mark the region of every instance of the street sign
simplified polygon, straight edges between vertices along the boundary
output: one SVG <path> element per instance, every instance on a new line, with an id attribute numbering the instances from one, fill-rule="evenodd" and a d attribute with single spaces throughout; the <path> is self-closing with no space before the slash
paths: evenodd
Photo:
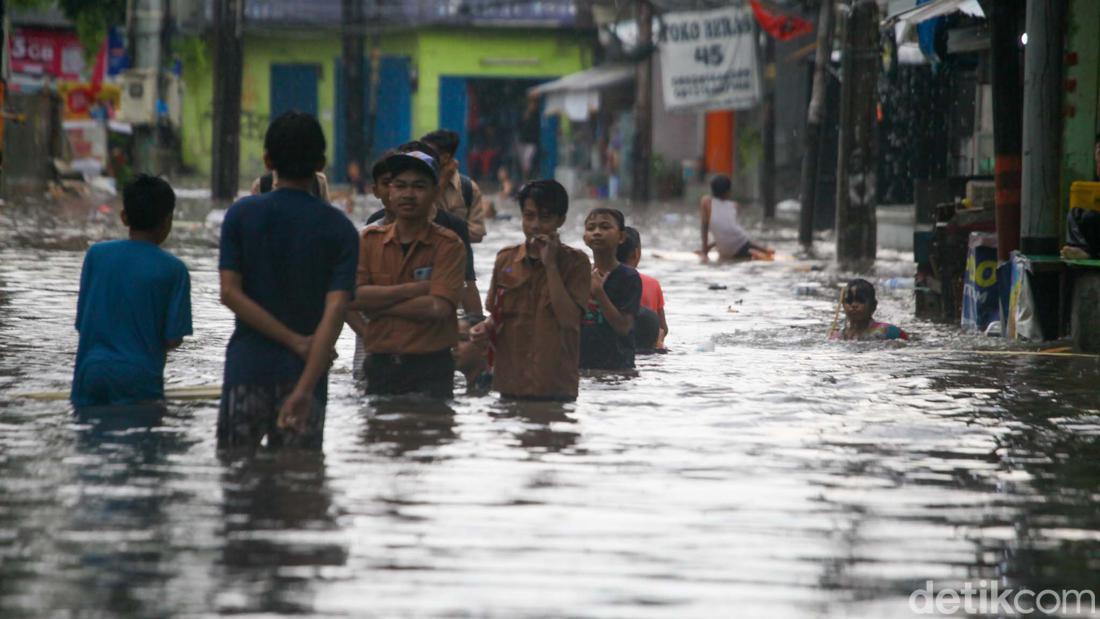
<path id="1" fill-rule="evenodd" d="M 761 100 L 761 89 L 754 36 L 756 32 L 753 14 L 747 3 L 737 2 L 728 7 L 710 11 L 671 13 L 664 16 L 663 25 L 658 36 L 665 107 L 669 109 L 745 109 L 753 107 Z"/>

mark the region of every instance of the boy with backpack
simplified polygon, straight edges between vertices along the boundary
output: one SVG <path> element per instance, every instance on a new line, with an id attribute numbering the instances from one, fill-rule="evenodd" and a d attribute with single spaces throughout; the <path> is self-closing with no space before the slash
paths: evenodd
<path id="1" fill-rule="evenodd" d="M 459 144 L 459 137 L 456 132 L 445 129 L 439 129 L 423 136 L 420 140 L 431 146 L 438 154 L 440 173 L 441 191 L 437 199 L 439 207 L 467 221 L 469 228 L 471 243 L 480 243 L 486 234 L 485 215 L 486 209 L 481 191 L 477 183 L 467 176 L 458 172 L 458 162 L 455 158 Z"/>

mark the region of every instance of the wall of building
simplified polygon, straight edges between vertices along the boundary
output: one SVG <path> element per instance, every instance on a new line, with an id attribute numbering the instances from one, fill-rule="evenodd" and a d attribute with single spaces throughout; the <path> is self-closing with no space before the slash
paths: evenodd
<path id="1" fill-rule="evenodd" d="M 659 54 L 655 54 L 653 58 L 652 91 L 653 110 L 652 129 L 652 141 L 653 155 L 661 157 L 670 164 L 678 164 L 682 161 L 689 159 L 698 161 L 702 158 L 704 146 L 703 141 L 705 114 L 696 109 L 670 111 L 665 107 L 662 81 L 661 64 Z"/>
<path id="2" fill-rule="evenodd" d="M 241 153 L 241 183 L 250 183 L 253 178 L 263 173 L 263 137 L 270 120 L 270 85 L 271 65 L 277 63 L 318 64 L 317 94 L 318 98 L 318 117 L 328 140 L 328 159 L 333 159 L 332 137 L 334 114 L 334 61 L 340 54 L 340 41 L 338 36 L 326 35 L 304 36 L 297 33 L 293 36 L 272 34 L 246 34 L 244 48 L 244 72 L 242 84 Z M 184 69 L 184 112 L 182 144 L 184 163 L 200 174 L 209 174 L 211 163 L 213 96 L 213 68 L 212 49 L 207 44 L 201 54 L 205 64 L 192 57 Z"/>
<path id="3" fill-rule="evenodd" d="M 591 36 L 571 30 L 484 29 L 478 31 L 474 46 L 469 29 L 439 29 L 384 34 L 381 38 L 380 47 L 384 55 L 410 56 L 416 72 L 413 97 L 413 137 L 437 128 L 439 120 L 439 79 L 443 76 L 554 78 L 586 68 L 591 62 Z M 242 91 L 241 174 L 243 184 L 263 172 L 262 155 L 263 135 L 270 120 L 270 76 L 272 63 L 318 64 L 318 116 L 328 140 L 330 162 L 335 161 L 334 143 L 336 71 L 335 64 L 341 53 L 341 38 L 333 30 L 310 33 L 246 33 Z M 183 162 L 200 175 L 208 174 L 211 166 L 213 95 L 213 49 L 207 41 L 195 38 L 184 43 L 184 99 L 182 147 Z"/>
<path id="4" fill-rule="evenodd" d="M 1100 93 L 1100 39 L 1095 35 L 1100 29 L 1100 3 L 1093 0 L 1074 0 L 1070 3 L 1066 46 L 1067 52 L 1077 53 L 1078 64 L 1065 66 L 1066 81 L 1075 80 L 1077 85 L 1072 92 L 1067 90 L 1064 94 L 1064 108 L 1074 112 L 1064 117 L 1061 204 L 1064 208 L 1068 203 L 1070 183 L 1077 180 L 1092 180 L 1094 175 L 1094 143 L 1100 122 L 1098 104 Z"/>
<path id="5" fill-rule="evenodd" d="M 447 28 L 434 28 L 419 32 L 415 62 L 418 72 L 418 87 L 413 97 L 413 135 L 420 135 L 437 128 L 439 123 L 440 78 L 444 76 L 471 77 L 555 78 L 585 69 L 592 64 L 591 50 L 595 38 L 591 34 L 568 29 L 480 29 L 473 35 L 469 29 Z"/>

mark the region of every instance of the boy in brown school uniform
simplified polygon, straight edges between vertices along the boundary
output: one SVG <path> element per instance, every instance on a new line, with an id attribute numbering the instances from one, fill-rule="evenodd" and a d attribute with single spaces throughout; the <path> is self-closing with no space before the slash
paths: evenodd
<path id="1" fill-rule="evenodd" d="M 473 338 L 484 339 L 495 334 L 493 389 L 508 397 L 529 399 L 572 400 L 577 396 L 579 379 L 578 370 L 581 318 L 590 294 L 591 266 L 585 253 L 561 244 L 558 231 L 565 221 L 568 207 L 568 195 L 560 184 L 552 180 L 537 180 L 525 185 L 518 194 L 525 242 L 500 251 L 497 257 L 487 299 L 490 318 L 470 331 Z"/>
<path id="2" fill-rule="evenodd" d="M 423 136 L 421 140 L 436 150 L 439 158 L 440 192 L 437 197 L 437 203 L 439 207 L 466 221 L 469 229 L 470 241 L 474 243 L 480 243 L 486 234 L 485 218 L 488 207 L 478 184 L 467 176 L 460 173 L 458 169 L 458 162 L 455 158 L 460 140 L 459 136 L 456 132 L 446 129 L 438 129 Z"/>
<path id="3" fill-rule="evenodd" d="M 356 298 L 352 306 L 369 317 L 363 344 L 368 354 L 365 366 L 368 394 L 421 393 L 440 398 L 450 398 L 453 394 L 455 364 L 451 351 L 458 341 L 456 310 L 464 286 L 465 248 L 456 234 L 430 222 L 429 217 L 439 191 L 438 163 L 432 156 L 420 151 L 398 152 L 387 159 L 387 167 L 392 175 L 389 198 L 397 219 L 392 224 L 365 229 L 361 239 Z"/>

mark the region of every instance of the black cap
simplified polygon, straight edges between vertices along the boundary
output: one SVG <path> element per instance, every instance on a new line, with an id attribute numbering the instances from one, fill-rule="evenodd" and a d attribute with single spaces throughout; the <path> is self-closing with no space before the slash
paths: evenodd
<path id="1" fill-rule="evenodd" d="M 430 176 L 435 183 L 439 181 L 438 163 L 435 158 L 421 151 L 411 151 L 407 152 L 398 152 L 388 157 L 385 161 L 386 166 L 389 171 L 394 177 L 404 171 L 412 169 L 424 172 Z"/>

